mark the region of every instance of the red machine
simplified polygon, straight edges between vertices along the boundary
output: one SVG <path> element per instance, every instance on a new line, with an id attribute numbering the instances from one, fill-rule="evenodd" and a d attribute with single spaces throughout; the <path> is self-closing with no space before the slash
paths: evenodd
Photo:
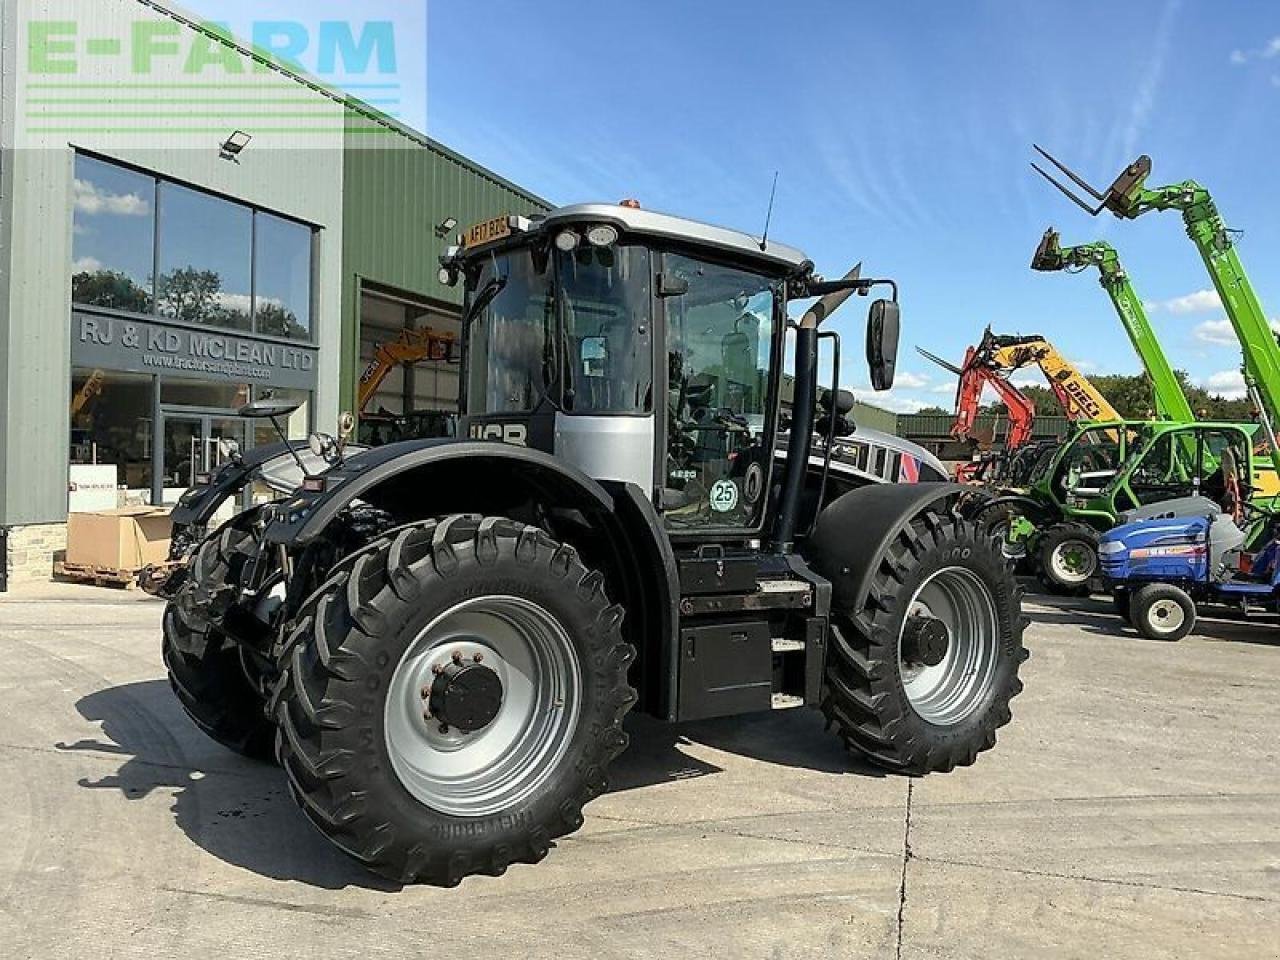
<path id="1" fill-rule="evenodd" d="M 1006 455 L 1024 444 L 1032 437 L 1035 412 L 1033 402 L 986 361 L 984 353 L 971 345 L 966 351 L 963 367 L 958 367 L 918 347 L 920 354 L 959 376 L 957 391 L 955 419 L 948 433 L 957 440 L 967 442 L 978 440 L 974 428 L 981 404 L 982 393 L 986 385 L 991 385 L 1008 411 L 1009 423 L 1004 446 Z M 971 482 L 988 464 L 984 459 L 957 467 L 956 478 L 958 482 Z"/>

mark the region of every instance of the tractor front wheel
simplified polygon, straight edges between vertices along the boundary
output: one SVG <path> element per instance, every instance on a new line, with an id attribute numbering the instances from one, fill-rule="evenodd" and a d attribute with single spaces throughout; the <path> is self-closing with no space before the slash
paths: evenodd
<path id="1" fill-rule="evenodd" d="M 882 766 L 910 774 L 922 774 L 972 764 L 979 753 L 995 745 L 997 729 L 1011 721 L 1010 700 L 1023 689 L 1017 673 L 1027 656 L 1022 640 L 1021 591 L 997 543 L 959 515 L 929 510 L 911 520 L 882 554 L 863 609 L 834 611 L 822 708 L 828 721 L 850 746 Z"/>
<path id="2" fill-rule="evenodd" d="M 1091 581 L 1099 570 L 1097 530 L 1081 523 L 1062 523 L 1049 528 L 1039 539 L 1037 555 L 1041 581 L 1051 593 L 1069 596 L 1088 595 Z"/>
<path id="3" fill-rule="evenodd" d="M 248 515 L 241 515 L 203 540 L 192 560 L 192 574 L 174 598 L 167 603 L 162 622 L 162 654 L 172 689 L 191 720 L 210 737 L 235 752 L 267 762 L 273 759 L 274 726 L 264 713 L 263 666 L 261 658 L 226 634 L 223 623 L 246 560 L 256 549 Z"/>
<path id="4" fill-rule="evenodd" d="M 1139 632 L 1148 639 L 1167 641 L 1176 641 L 1186 636 L 1194 627 L 1196 620 L 1196 607 L 1191 597 L 1179 587 L 1162 583 L 1152 583 L 1139 588 L 1133 595 L 1131 601 L 1131 620 Z"/>
<path id="5" fill-rule="evenodd" d="M 304 606 L 280 651 L 274 709 L 279 729 L 277 749 L 294 797 L 310 819 L 332 842 L 373 870 L 396 881 L 453 885 L 472 873 L 501 874 L 511 862 L 537 862 L 553 840 L 581 827 L 583 806 L 606 789 L 606 766 L 628 743 L 620 721 L 636 699 L 627 674 L 636 651 L 621 636 L 623 609 L 607 599 L 602 575 L 586 568 L 575 550 L 538 529 L 505 519 L 461 515 L 408 527 L 386 537 L 341 566 Z"/>

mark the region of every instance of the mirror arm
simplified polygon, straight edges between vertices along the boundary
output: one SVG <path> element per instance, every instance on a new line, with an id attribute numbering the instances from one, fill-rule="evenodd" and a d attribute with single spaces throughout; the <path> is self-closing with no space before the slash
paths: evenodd
<path id="1" fill-rule="evenodd" d="M 812 281 L 805 284 L 804 296 L 823 296 L 833 293 L 848 291 L 856 292 L 861 297 L 869 294 L 870 290 L 877 286 L 888 285 L 891 289 L 891 299 L 896 303 L 898 299 L 898 286 L 896 281 L 887 278 L 883 279 L 867 278 L 844 278 L 836 280 L 824 280 Z"/>

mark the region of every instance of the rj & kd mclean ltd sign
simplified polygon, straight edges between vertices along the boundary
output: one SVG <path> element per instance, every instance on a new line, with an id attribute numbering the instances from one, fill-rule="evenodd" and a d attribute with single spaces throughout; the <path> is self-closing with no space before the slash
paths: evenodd
<path id="1" fill-rule="evenodd" d="M 185 376 L 237 382 L 251 382 L 287 388 L 313 389 L 316 381 L 316 348 L 308 345 L 293 345 L 223 332 L 78 311 L 73 314 L 72 363 L 77 366 L 120 372 Z"/>

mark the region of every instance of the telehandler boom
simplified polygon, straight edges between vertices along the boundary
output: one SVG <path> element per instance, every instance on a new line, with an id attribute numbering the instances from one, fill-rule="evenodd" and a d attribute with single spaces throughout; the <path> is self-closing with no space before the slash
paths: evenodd
<path id="1" fill-rule="evenodd" d="M 1104 241 L 1062 248 L 1057 230 L 1048 228 L 1042 238 L 1030 264 L 1033 270 L 1078 272 L 1089 267 L 1098 268 L 1100 284 L 1111 299 L 1122 324 L 1152 384 L 1156 418 L 1180 422 L 1193 422 L 1195 417 L 1179 381 L 1150 324 L 1141 301 L 1121 264 L 1116 250 Z"/>

